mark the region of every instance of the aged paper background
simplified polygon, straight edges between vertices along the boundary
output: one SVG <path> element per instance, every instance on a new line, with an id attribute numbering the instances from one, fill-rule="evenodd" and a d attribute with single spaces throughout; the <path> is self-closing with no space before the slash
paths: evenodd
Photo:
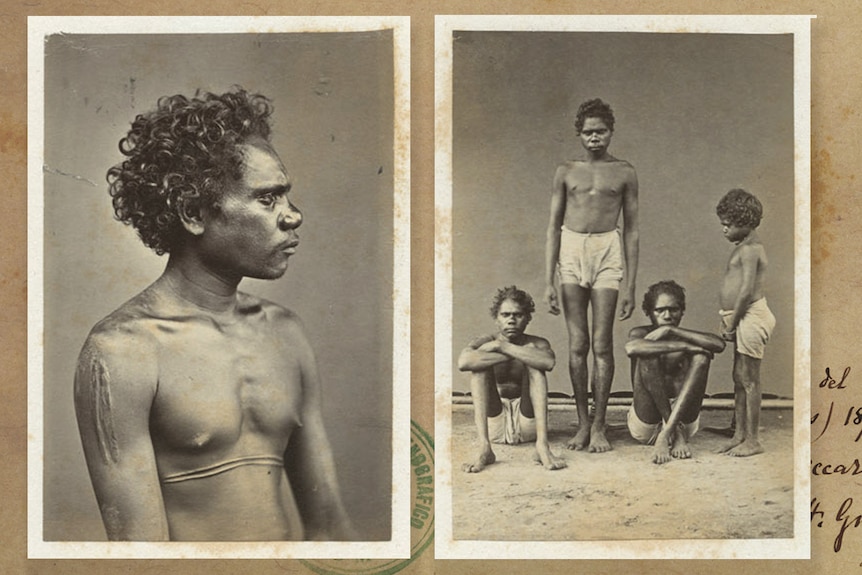
<path id="1" fill-rule="evenodd" d="M 0 564 L 6 573 L 311 573 L 297 561 L 63 561 L 26 559 L 26 220 L 26 15 L 78 15 L 161 14 L 212 15 L 393 14 L 411 16 L 412 82 L 412 254 L 413 366 L 412 419 L 433 434 L 433 281 L 434 229 L 433 118 L 434 14 L 583 13 L 629 14 L 742 13 L 816 14 L 812 27 L 812 287 L 812 414 L 823 413 L 811 435 L 816 439 L 831 404 L 835 407 L 831 425 L 812 445 L 813 462 L 850 465 L 859 454 L 858 427 L 841 425 L 849 408 L 862 405 L 862 382 L 858 378 L 862 356 L 855 346 L 861 335 L 856 293 L 862 285 L 862 270 L 855 266 L 862 243 L 857 231 L 860 144 L 862 88 L 858 70 L 862 54 L 862 16 L 853 0 L 831 1 L 605 2 L 600 5 L 589 1 L 478 1 L 467 6 L 455 1 L 408 4 L 387 0 L 372 3 L 299 1 L 288 3 L 262 0 L 251 4 L 224 1 L 147 4 L 126 1 L 3 2 L 0 18 L 3 46 L 0 50 L 0 71 L 5 99 L 0 115 L 0 167 L 7 188 L 0 263 L 4 326 L 2 338 L 4 373 L 0 387 L 0 487 L 3 491 Z M 853 528 L 852 520 L 862 512 L 862 475 L 812 477 L 812 496 L 818 498 L 825 516 L 816 516 L 812 526 L 812 559 L 807 561 L 629 561 L 621 565 L 611 561 L 492 562 L 488 561 L 434 561 L 430 547 L 404 573 L 495 573 L 500 572 L 609 573 L 624 569 L 634 572 L 684 573 L 862 573 L 862 526 Z M 855 499 L 840 553 L 833 550 L 842 522 L 835 519 L 841 504 L 849 498 Z M 827 367 L 839 377 L 850 366 L 844 389 L 819 388 Z"/>

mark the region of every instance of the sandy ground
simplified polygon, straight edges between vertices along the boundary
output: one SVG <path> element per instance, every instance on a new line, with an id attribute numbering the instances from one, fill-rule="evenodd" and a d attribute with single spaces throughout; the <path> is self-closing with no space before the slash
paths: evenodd
<path id="1" fill-rule="evenodd" d="M 633 441 L 625 429 L 611 429 L 609 436 L 615 450 L 602 454 L 567 451 L 564 443 L 576 431 L 574 409 L 550 411 L 550 440 L 552 451 L 566 460 L 568 468 L 550 472 L 532 462 L 533 444 L 513 446 L 494 445 L 497 462 L 476 475 L 461 472 L 461 463 L 474 460 L 476 447 L 471 405 L 456 406 L 453 413 L 453 535 L 456 540 L 518 540 L 529 541 L 659 539 L 734 539 L 785 538 L 793 536 L 792 412 L 788 410 L 762 411 L 761 440 L 766 452 L 746 459 L 712 453 L 728 439 L 703 429 L 691 442 L 693 458 L 656 465 L 650 461 L 651 449 Z M 731 411 L 703 411 L 701 426 L 728 427 Z M 625 408 L 611 408 L 607 421 L 611 426 L 624 424 Z"/>

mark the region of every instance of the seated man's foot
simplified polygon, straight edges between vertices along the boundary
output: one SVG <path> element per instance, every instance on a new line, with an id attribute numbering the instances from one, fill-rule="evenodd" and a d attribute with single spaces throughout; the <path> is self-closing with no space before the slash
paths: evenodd
<path id="1" fill-rule="evenodd" d="M 740 444 L 732 448 L 726 452 L 726 455 L 737 457 L 744 457 L 762 453 L 764 450 L 760 443 L 756 440 L 749 439 L 744 441 Z"/>
<path id="2" fill-rule="evenodd" d="M 469 473 L 477 473 L 482 471 L 487 466 L 494 463 L 496 459 L 494 452 L 489 448 L 482 451 L 475 463 L 466 463 L 462 465 L 462 471 Z"/>
<path id="3" fill-rule="evenodd" d="M 665 440 L 660 435 L 656 442 L 654 448 L 652 461 L 656 464 L 663 464 L 669 462 L 673 459 L 670 452 L 670 448 L 666 439 Z"/>
<path id="4" fill-rule="evenodd" d="M 566 445 L 567 449 L 579 451 L 586 448 L 590 440 L 590 430 L 587 424 L 581 424 L 577 432 L 573 438 L 568 441 Z"/>
<path id="5" fill-rule="evenodd" d="M 677 432 L 671 446 L 670 453 L 673 458 L 682 459 L 687 459 L 691 458 L 691 451 L 686 439 L 682 432 Z"/>
<path id="6" fill-rule="evenodd" d="M 729 443 L 727 443 L 715 450 L 715 453 L 726 453 L 743 443 L 744 437 L 740 433 L 734 434 L 734 435 Z"/>
<path id="7" fill-rule="evenodd" d="M 594 453 L 603 453 L 612 450 L 612 447 L 606 436 L 606 434 L 604 426 L 593 426 L 590 435 L 589 452 Z"/>
<path id="8" fill-rule="evenodd" d="M 537 444 L 536 449 L 533 454 L 533 459 L 535 463 L 540 464 L 547 470 L 558 470 L 566 467 L 567 465 L 564 459 L 554 456 L 547 445 L 541 447 Z"/>

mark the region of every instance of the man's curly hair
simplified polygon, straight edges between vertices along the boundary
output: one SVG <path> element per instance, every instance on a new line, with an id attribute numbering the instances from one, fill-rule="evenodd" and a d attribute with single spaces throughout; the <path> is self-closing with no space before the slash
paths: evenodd
<path id="1" fill-rule="evenodd" d="M 190 99 L 182 95 L 165 96 L 159 99 L 155 110 L 137 116 L 128 133 L 119 143 L 120 151 L 128 158 L 107 171 L 107 180 L 116 218 L 136 229 L 143 243 L 160 255 L 171 251 L 183 229 L 179 214 L 181 209 L 194 214 L 202 207 L 211 206 L 218 198 L 226 178 L 240 179 L 243 159 L 239 146 L 252 137 L 259 137 L 268 141 L 270 132 L 269 118 L 272 112 L 271 101 L 262 95 L 249 93 L 238 86 L 223 94 L 198 93 Z"/>
<path id="2" fill-rule="evenodd" d="M 611 106 L 597 98 L 583 102 L 579 107 L 574 124 L 577 134 L 581 133 L 586 118 L 593 117 L 601 119 L 610 131 L 614 131 L 615 118 Z"/>
<path id="3" fill-rule="evenodd" d="M 762 216 L 763 210 L 761 202 L 752 194 L 742 189 L 733 189 L 726 193 L 721 199 L 716 207 L 716 214 L 721 220 L 725 220 L 736 226 L 755 228 L 759 226 Z"/>
<path id="4" fill-rule="evenodd" d="M 676 299 L 681 311 L 684 312 L 686 307 L 685 300 L 685 289 L 673 280 L 664 280 L 649 286 L 644 296 L 642 308 L 647 317 L 652 318 L 651 314 L 655 309 L 656 302 L 660 294 L 667 294 L 672 296 Z"/>
<path id="5" fill-rule="evenodd" d="M 518 304 L 526 315 L 528 320 L 532 318 L 532 314 L 535 310 L 535 304 L 533 298 L 526 292 L 517 288 L 515 285 L 499 288 L 492 300 L 492 304 L 489 310 L 491 317 L 496 318 L 502 304 L 505 300 L 511 300 Z"/>

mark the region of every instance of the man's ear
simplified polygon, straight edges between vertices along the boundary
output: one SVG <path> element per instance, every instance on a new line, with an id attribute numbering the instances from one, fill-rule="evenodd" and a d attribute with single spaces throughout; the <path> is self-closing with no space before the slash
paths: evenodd
<path id="1" fill-rule="evenodd" d="M 180 197 L 177 202 L 177 207 L 178 215 L 185 229 L 192 235 L 199 236 L 203 234 L 205 227 L 204 219 L 202 214 L 203 210 L 199 203 L 195 201 L 191 206 Z"/>

